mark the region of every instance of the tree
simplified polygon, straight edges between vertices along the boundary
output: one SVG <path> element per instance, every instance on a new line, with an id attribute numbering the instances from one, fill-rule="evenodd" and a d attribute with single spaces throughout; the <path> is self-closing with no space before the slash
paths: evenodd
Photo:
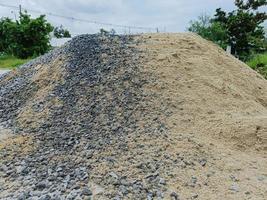
<path id="1" fill-rule="evenodd" d="M 9 37 L 11 32 L 12 26 L 15 26 L 14 22 L 12 22 L 12 20 L 8 18 L 2 18 L 0 21 L 0 52 L 2 52 L 6 51 L 11 41 L 11 37 Z"/>
<path id="2" fill-rule="evenodd" d="M 205 38 L 215 42 L 224 48 L 228 45 L 231 45 L 233 54 L 243 60 L 247 60 L 251 52 L 258 52 L 265 51 L 267 46 L 264 29 L 261 25 L 267 18 L 267 13 L 258 11 L 260 7 L 267 5 L 267 0 L 249 0 L 245 1 L 241 0 L 235 0 L 235 4 L 237 7 L 237 9 L 233 11 L 228 13 L 224 11 L 220 8 L 216 9 L 216 12 L 213 18 L 201 17 L 197 21 L 191 22 L 191 27 L 190 25 L 189 31 L 198 33 L 200 35 Z"/>
<path id="3" fill-rule="evenodd" d="M 116 35 L 116 31 L 113 29 L 112 29 L 109 31 L 102 28 L 99 30 L 100 34 L 100 35 L 105 36 L 115 36 Z"/>
<path id="4" fill-rule="evenodd" d="M 227 45 L 227 32 L 225 28 L 223 27 L 221 23 L 217 22 L 213 23 L 210 17 L 206 15 L 202 15 L 198 17 L 198 20 L 190 22 L 190 27 L 187 29 L 191 32 L 197 33 L 198 34 L 204 38 L 205 38 L 214 42 L 220 46 L 225 49 Z"/>
<path id="5" fill-rule="evenodd" d="M 213 21 L 221 23 L 227 31 L 228 37 L 228 43 L 230 43 L 236 55 L 244 61 L 252 51 L 255 52 L 263 51 L 266 47 L 265 34 L 264 29 L 261 25 L 267 18 L 266 13 L 258 11 L 261 6 L 267 5 L 267 0 L 249 0 L 245 2 L 242 0 L 235 0 L 235 5 L 237 6 L 237 10 L 227 13 L 219 8 L 216 11 Z"/>
<path id="6" fill-rule="evenodd" d="M 56 38 L 70 38 L 71 36 L 70 32 L 66 29 L 65 30 L 61 24 L 60 26 L 55 28 L 53 33 Z"/>
<path id="7" fill-rule="evenodd" d="M 52 25 L 46 21 L 44 14 L 40 16 L 33 20 L 30 15 L 25 11 L 24 13 L 20 12 L 19 20 L 16 20 L 15 22 L 8 18 L 2 18 L 0 21 L 0 50 L 6 53 L 11 54 L 20 58 L 25 58 L 39 55 L 43 54 L 48 51 L 51 47 L 49 41 L 50 39 L 49 34 L 53 29 Z"/>

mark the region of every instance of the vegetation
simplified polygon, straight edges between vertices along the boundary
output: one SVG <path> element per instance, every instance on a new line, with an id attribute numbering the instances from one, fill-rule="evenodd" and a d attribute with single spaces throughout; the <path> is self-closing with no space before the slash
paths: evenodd
<path id="1" fill-rule="evenodd" d="M 105 36 L 114 36 L 116 33 L 117 32 L 113 29 L 112 29 L 109 31 L 102 28 L 99 30 L 100 35 Z"/>
<path id="2" fill-rule="evenodd" d="M 263 53 L 265 54 L 258 54 L 254 56 L 253 57 L 253 58 L 248 61 L 247 64 L 253 69 L 259 72 L 260 73 L 267 79 L 267 52 Z"/>
<path id="3" fill-rule="evenodd" d="M 245 2 L 242 0 L 235 0 L 235 4 L 237 7 L 237 9 L 231 12 L 227 13 L 220 8 L 217 9 L 215 14 L 213 18 L 201 17 L 196 21 L 192 21 L 188 30 L 197 33 L 203 37 L 212 41 L 218 44 L 224 48 L 228 45 L 231 45 L 232 49 L 232 53 L 237 57 L 244 61 L 246 61 L 252 53 L 257 53 L 266 51 L 267 45 L 264 29 L 261 25 L 267 18 L 267 14 L 264 12 L 260 12 L 260 7 L 267 5 L 267 0 L 249 0 Z"/>
<path id="4" fill-rule="evenodd" d="M 54 28 L 54 29 L 53 33 L 56 38 L 70 38 L 71 36 L 70 32 L 66 29 L 64 29 L 62 25 L 61 26 Z"/>
<path id="5" fill-rule="evenodd" d="M 24 13 L 20 12 L 19 20 L 16 20 L 15 22 L 8 18 L 4 18 L 0 19 L 0 51 L 13 56 L 24 59 L 29 57 L 41 55 L 48 51 L 51 47 L 49 42 L 50 38 L 49 35 L 53 30 L 53 26 L 45 20 L 45 15 L 40 16 L 33 20 L 30 15 L 25 11 Z"/>
<path id="6" fill-rule="evenodd" d="M 221 23 L 217 22 L 212 22 L 211 18 L 209 16 L 205 15 L 200 15 L 197 21 L 191 21 L 190 23 L 190 27 L 187 29 L 191 32 L 197 33 L 198 34 L 205 38 L 214 42 L 223 48 L 226 49 L 227 45 L 227 38 L 228 38 L 226 29 L 223 27 Z"/>
<path id="7" fill-rule="evenodd" d="M 21 59 L 17 58 L 14 56 L 3 54 L 1 55 L 0 56 L 0 68 L 5 69 L 11 69 L 23 64 L 30 60 L 32 58 L 25 59 Z"/>

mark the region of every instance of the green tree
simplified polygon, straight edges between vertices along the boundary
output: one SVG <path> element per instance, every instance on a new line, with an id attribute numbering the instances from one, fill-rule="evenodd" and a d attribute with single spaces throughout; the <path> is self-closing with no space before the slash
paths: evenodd
<path id="1" fill-rule="evenodd" d="M 44 14 L 40 16 L 33 20 L 30 15 L 25 11 L 24 13 L 20 13 L 19 20 L 15 21 L 15 22 L 8 18 L 2 18 L 0 21 L 0 50 L 6 53 L 11 54 L 20 58 L 25 58 L 39 55 L 43 54 L 49 50 L 51 46 L 49 41 L 50 39 L 49 35 L 53 30 L 52 25 L 46 21 Z"/>
<path id="2" fill-rule="evenodd" d="M 251 53 L 252 52 L 260 52 L 266 50 L 266 44 L 264 28 L 261 24 L 267 19 L 267 16 L 265 12 L 260 12 L 259 9 L 261 7 L 267 5 L 267 0 L 250 0 L 246 1 L 240 0 L 235 0 L 235 5 L 237 6 L 237 10 L 227 13 L 219 8 L 217 9 L 213 20 L 220 23 L 227 29 L 228 37 L 228 41 L 231 45 L 236 55 L 242 59 L 242 60 L 246 60 Z"/>
<path id="3" fill-rule="evenodd" d="M 212 22 L 211 18 L 209 16 L 205 15 L 200 15 L 202 16 L 199 16 L 198 20 L 190 22 L 190 27 L 187 29 L 191 32 L 197 33 L 198 34 L 204 38 L 205 38 L 214 42 L 220 46 L 225 49 L 227 45 L 227 32 L 220 22 Z"/>
<path id="4" fill-rule="evenodd" d="M 258 53 L 266 50 L 267 45 L 266 41 L 264 28 L 262 24 L 267 18 L 266 12 L 261 12 L 259 8 L 263 6 L 267 5 L 267 0 L 249 0 L 245 1 L 241 0 L 235 0 L 235 4 L 237 7 L 237 9 L 233 11 L 228 13 L 224 11 L 220 8 L 216 9 L 216 12 L 213 18 L 203 20 L 203 17 L 197 21 L 191 22 L 191 27 L 190 25 L 189 31 L 195 32 L 205 38 L 213 41 L 223 47 L 227 45 L 231 45 L 232 49 L 232 53 L 238 57 L 243 60 L 247 60 L 252 52 L 254 53 Z"/>
<path id="5" fill-rule="evenodd" d="M 55 28 L 53 32 L 54 36 L 57 38 L 70 38 L 71 36 L 70 32 L 66 29 L 65 30 L 61 24 L 60 26 Z"/>

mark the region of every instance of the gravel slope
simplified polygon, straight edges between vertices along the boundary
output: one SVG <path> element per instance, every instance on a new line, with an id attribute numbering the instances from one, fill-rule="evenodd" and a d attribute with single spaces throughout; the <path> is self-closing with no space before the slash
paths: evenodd
<path id="1" fill-rule="evenodd" d="M 0 69 L 0 75 L 7 73 L 9 70 L 6 70 Z"/>
<path id="2" fill-rule="evenodd" d="M 189 34 L 147 34 L 135 36 L 104 37 L 97 35 L 84 35 L 76 37 L 64 46 L 30 62 L 19 69 L 4 75 L 0 80 L 0 116 L 1 128 L 0 133 L 3 137 L 0 141 L 0 199 L 7 199 L 231 199 L 267 199 L 267 193 L 267 86 L 267 81 L 251 69 L 216 46 L 195 35 Z"/>

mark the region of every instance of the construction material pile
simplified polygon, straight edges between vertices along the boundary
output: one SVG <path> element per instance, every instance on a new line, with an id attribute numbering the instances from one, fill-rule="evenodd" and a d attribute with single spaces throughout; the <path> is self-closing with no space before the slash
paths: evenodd
<path id="1" fill-rule="evenodd" d="M 267 199 L 267 159 L 265 155 L 267 148 L 267 81 L 251 69 L 216 46 L 193 34 L 150 34 L 152 35 L 121 36 L 82 35 L 74 38 L 64 46 L 30 62 L 20 68 L 5 75 L 0 78 L 0 199 L 195 199 Z"/>

